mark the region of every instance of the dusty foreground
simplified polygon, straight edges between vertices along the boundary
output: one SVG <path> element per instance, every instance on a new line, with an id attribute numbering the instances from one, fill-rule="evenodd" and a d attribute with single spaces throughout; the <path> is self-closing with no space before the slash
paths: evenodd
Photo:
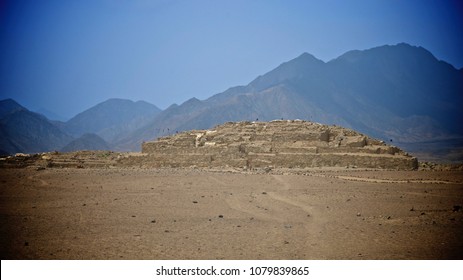
<path id="1" fill-rule="evenodd" d="M 284 171 L 273 171 L 268 174 L 257 174 L 189 169 L 131 169 L 125 168 L 103 169 L 49 168 L 44 170 L 24 169 L 0 169 L 1 259 L 463 259 L 463 175 L 461 171 L 412 171 L 408 172 L 380 171 L 325 171 L 315 170 L 289 174 Z"/>

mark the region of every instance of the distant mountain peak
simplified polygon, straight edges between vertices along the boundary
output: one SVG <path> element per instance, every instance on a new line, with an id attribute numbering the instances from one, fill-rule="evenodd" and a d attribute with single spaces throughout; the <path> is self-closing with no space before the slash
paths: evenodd
<path id="1" fill-rule="evenodd" d="M 200 100 L 195 97 L 193 97 L 191 98 L 185 102 L 185 104 L 194 103 L 192 104 L 196 103 L 201 102 Z"/>
<path id="2" fill-rule="evenodd" d="M 323 67 L 321 66 L 325 64 L 325 62 L 317 58 L 313 55 L 306 52 L 303 53 L 297 57 L 289 61 L 283 63 L 274 70 L 278 69 L 282 70 L 286 68 L 294 68 L 301 71 L 304 71 L 308 69 L 312 69 L 315 67 Z"/>
<path id="3" fill-rule="evenodd" d="M 21 110 L 27 110 L 26 108 L 22 106 L 14 100 L 10 98 L 8 98 L 0 101 L 0 118 L 2 118 L 7 115 L 16 111 Z"/>
<path id="4" fill-rule="evenodd" d="M 0 100 L 0 106 L 1 108 L 5 107 L 14 108 L 19 108 L 26 109 L 14 100 L 11 98 L 6 98 L 8 99 Z"/>
<path id="5" fill-rule="evenodd" d="M 16 101 L 11 98 L 7 98 L 7 99 L 0 100 L 0 104 L 9 103 L 11 103 L 16 104 L 20 106 Z"/>
<path id="6" fill-rule="evenodd" d="M 372 56 L 380 58 L 380 57 L 389 56 L 396 58 L 405 57 L 417 57 L 421 59 L 428 59 L 437 60 L 431 52 L 420 46 L 413 46 L 407 43 L 401 43 L 394 45 L 385 45 L 372 48 L 365 50 L 355 50 L 349 51 L 334 60 L 343 59 L 351 60 L 360 57 L 368 57 Z"/>
<path id="7" fill-rule="evenodd" d="M 264 75 L 258 77 L 248 85 L 248 89 L 252 91 L 261 91 L 286 81 L 290 81 L 296 79 L 298 79 L 303 76 L 309 76 L 313 73 L 318 71 L 324 67 L 326 63 L 312 55 L 308 53 L 304 52 L 299 56 L 287 62 L 283 63 L 279 66 L 273 70 L 269 72 Z"/>
<path id="8" fill-rule="evenodd" d="M 429 71 L 436 71 L 431 69 L 438 66 L 443 71 L 450 71 L 457 70 L 452 65 L 444 61 L 439 60 L 428 50 L 420 46 L 415 46 L 405 43 L 400 43 L 395 45 L 385 45 L 363 50 L 355 50 L 349 51 L 340 56 L 339 57 L 328 62 L 329 67 L 336 67 L 340 66 L 345 67 L 352 67 L 356 68 L 363 67 L 375 68 L 381 71 L 391 67 L 395 67 L 394 71 L 403 71 L 406 66 L 411 69 L 413 68 L 412 72 Z M 427 74 L 431 76 L 432 72 Z"/>
<path id="9" fill-rule="evenodd" d="M 0 149 L 2 153 L 11 154 L 22 152 L 28 153 L 50 151 L 60 148 L 73 138 L 64 133 L 46 118 L 40 114 L 30 111 L 20 105 L 11 99 L 0 101 Z"/>
<path id="10" fill-rule="evenodd" d="M 133 101 L 128 99 L 116 98 L 110 98 L 106 100 L 97 104 L 95 107 L 99 105 L 112 104 L 123 104 L 123 103 L 127 104 L 131 104 L 136 103 Z"/>
<path id="11" fill-rule="evenodd" d="M 299 56 L 292 60 L 295 61 L 302 60 L 306 62 L 313 62 L 320 63 L 320 62 L 324 63 L 323 61 L 317 58 L 313 55 L 309 53 L 305 52 Z"/>
<path id="12" fill-rule="evenodd" d="M 110 142 L 120 133 L 129 127 L 131 129 L 135 129 L 146 119 L 153 117 L 161 111 L 158 107 L 147 102 L 133 102 L 132 100 L 116 98 L 111 98 L 96 105 L 78 114 L 65 123 L 64 130 L 75 137 L 78 137 L 85 133 L 94 133 L 102 137 L 106 141 Z"/>

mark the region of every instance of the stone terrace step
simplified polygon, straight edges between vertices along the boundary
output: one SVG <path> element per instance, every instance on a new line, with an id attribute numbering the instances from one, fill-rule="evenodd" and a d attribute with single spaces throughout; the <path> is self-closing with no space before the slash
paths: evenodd
<path id="1" fill-rule="evenodd" d="M 417 169 L 417 159 L 396 147 L 387 145 L 382 141 L 374 139 L 350 129 L 297 120 L 291 121 L 253 122 L 229 122 L 218 126 L 211 130 L 195 130 L 161 138 L 156 141 L 142 143 L 142 152 L 149 156 L 123 160 L 128 161 L 138 161 L 148 165 L 163 167 L 185 167 L 192 166 L 213 167 L 228 166 L 249 168 L 270 166 L 281 167 L 329 167 L 350 166 L 354 165 L 359 167 L 393 169 Z"/>

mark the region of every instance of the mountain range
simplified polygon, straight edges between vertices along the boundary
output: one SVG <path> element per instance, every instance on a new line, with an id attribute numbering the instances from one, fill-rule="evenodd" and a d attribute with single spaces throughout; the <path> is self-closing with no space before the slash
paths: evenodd
<path id="1" fill-rule="evenodd" d="M 119 99 L 110 99 L 78 114 L 63 124 L 62 129 L 69 134 L 75 137 L 78 137 L 86 133 L 93 133 L 98 135 L 106 141 L 110 143 L 114 142 L 141 127 L 145 123 L 155 117 L 161 110 L 156 106 L 144 101 L 140 101 L 134 102 L 129 100 Z"/>
<path id="2" fill-rule="evenodd" d="M 78 114 L 66 122 L 50 120 L 41 114 L 30 111 L 11 99 L 0 100 L 0 154 L 12 154 L 20 152 L 27 153 L 34 153 L 50 151 L 100 150 L 104 149 L 108 150 L 112 148 L 111 143 L 124 135 L 132 132 L 145 124 L 162 110 L 153 105 L 143 101 L 135 102 L 123 99 L 110 99 Z"/>
<path id="3" fill-rule="evenodd" d="M 192 98 L 180 105 L 175 104 L 162 111 L 149 103 L 112 99 L 95 106 L 66 122 L 53 122 L 54 127 L 73 139 L 87 133 L 94 133 L 106 141 L 112 150 L 139 150 L 141 143 L 157 137 L 191 129 L 206 129 L 228 121 L 288 119 L 301 119 L 351 128 L 376 138 L 390 142 L 411 152 L 419 152 L 422 156 L 438 160 L 463 160 L 463 119 L 461 111 L 463 107 L 463 69 L 456 69 L 451 65 L 437 59 L 426 49 L 402 43 L 394 46 L 386 45 L 362 51 L 350 51 L 328 62 L 324 62 L 306 53 L 258 77 L 245 86 L 237 86 L 203 100 Z M 1 149 L 10 153 L 12 146 L 5 146 L 3 136 Z M 3 102 L 0 129 L 4 130 Z"/>
<path id="4" fill-rule="evenodd" d="M 0 101 L 0 154 L 10 154 L 19 152 L 36 153 L 46 151 L 50 151 L 62 147 L 74 139 L 68 135 L 42 115 L 28 110 L 11 99 L 7 99 Z"/>

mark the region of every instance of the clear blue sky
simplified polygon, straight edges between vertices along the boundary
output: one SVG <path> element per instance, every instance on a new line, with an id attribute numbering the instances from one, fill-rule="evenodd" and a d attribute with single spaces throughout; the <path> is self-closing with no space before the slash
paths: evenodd
<path id="1" fill-rule="evenodd" d="M 366 49 L 382 45 L 404 42 L 429 49 L 438 59 L 447 61 L 457 68 L 463 68 L 463 1 L 425 0 L 344 0 L 340 1 L 242 0 L 225 1 L 114 0 L 0 0 L 0 99 L 13 98 L 30 109 L 44 108 L 63 116 L 69 117 L 111 97 L 148 101 L 163 109 L 174 103 L 180 104 L 192 97 L 204 99 L 237 85 L 244 85 L 282 63 L 307 52 L 326 62 L 354 49 Z"/>

